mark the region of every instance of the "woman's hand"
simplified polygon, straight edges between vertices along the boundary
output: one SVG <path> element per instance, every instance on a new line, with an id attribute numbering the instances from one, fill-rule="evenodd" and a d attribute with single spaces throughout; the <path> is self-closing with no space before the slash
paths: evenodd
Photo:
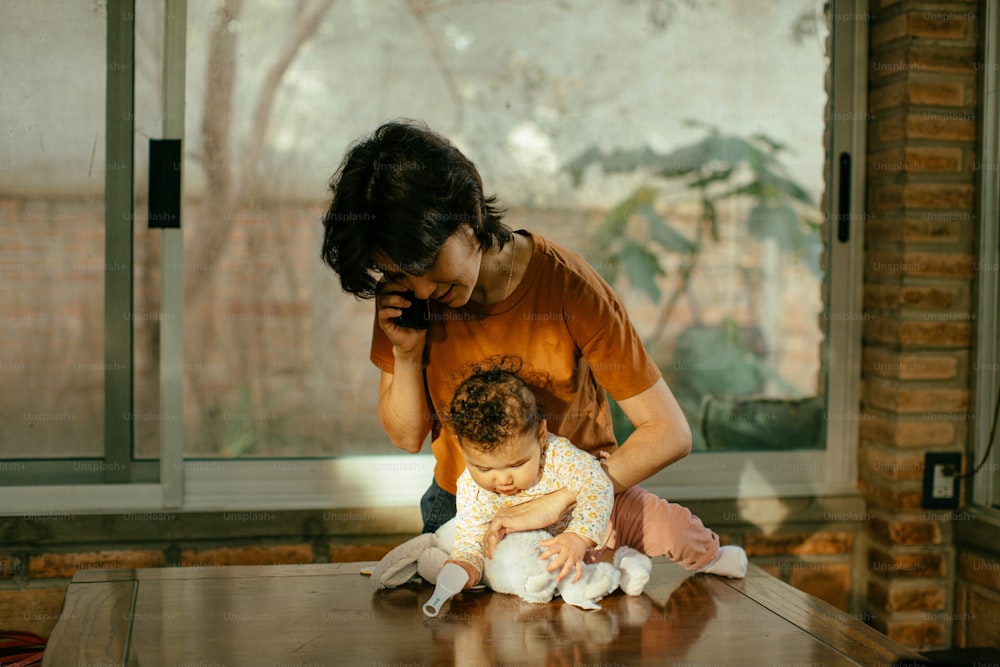
<path id="1" fill-rule="evenodd" d="M 409 328 L 400 325 L 394 320 L 402 315 L 402 309 L 412 305 L 412 301 L 399 293 L 408 291 L 405 286 L 390 282 L 381 286 L 376 297 L 377 315 L 377 323 L 394 347 L 396 352 L 404 357 L 409 357 L 417 355 L 422 356 L 426 335 L 426 330 Z"/>
<path id="2" fill-rule="evenodd" d="M 572 581 L 578 581 L 582 575 L 583 559 L 588 549 L 592 548 L 595 544 L 577 533 L 565 532 L 539 543 L 547 549 L 539 556 L 542 560 L 554 557 L 546 568 L 550 573 L 559 570 L 555 580 L 560 581 L 575 569 L 576 573 Z"/>
<path id="3" fill-rule="evenodd" d="M 484 555 L 488 558 L 492 558 L 493 550 L 502 538 L 511 533 L 544 528 L 556 523 L 562 515 L 576 504 L 576 495 L 567 489 L 561 489 L 530 501 L 499 510 L 495 515 L 483 538 Z"/>

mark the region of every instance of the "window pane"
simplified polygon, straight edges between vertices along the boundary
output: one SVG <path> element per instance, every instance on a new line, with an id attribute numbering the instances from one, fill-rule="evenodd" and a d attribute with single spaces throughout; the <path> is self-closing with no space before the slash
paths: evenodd
<path id="1" fill-rule="evenodd" d="M 104 356 L 104 171 L 125 166 L 105 164 L 105 140 L 106 10 L 100 3 L 5 1 L 0 26 L 0 85 L 4 100 L 0 107 L 0 258 L 0 458 L 39 458 L 101 455 L 103 451 L 105 366 Z"/>
<path id="2" fill-rule="evenodd" d="M 326 182 L 349 144 L 390 117 L 418 117 L 456 143 L 477 163 L 487 187 L 508 207 L 510 226 L 529 228 L 584 254 L 616 287 L 690 418 L 700 449 L 823 447 L 820 356 L 823 338 L 818 223 L 822 218 L 827 21 L 814 3 L 757 1 L 706 5 L 677 2 L 427 2 L 336 3 L 321 16 L 302 18 L 295 5 L 245 1 L 239 14 L 221 19 L 214 6 L 197 4 L 189 13 L 185 262 L 186 298 L 186 450 L 188 455 L 291 456 L 392 452 L 376 419 L 378 373 L 368 361 L 373 306 L 342 295 L 336 277 L 317 259 Z M 590 147 L 605 157 L 582 162 L 579 184 L 566 166 Z M 618 227 L 607 213 L 625 202 L 632 206 Z M 672 178 L 655 175 L 670 166 Z"/>

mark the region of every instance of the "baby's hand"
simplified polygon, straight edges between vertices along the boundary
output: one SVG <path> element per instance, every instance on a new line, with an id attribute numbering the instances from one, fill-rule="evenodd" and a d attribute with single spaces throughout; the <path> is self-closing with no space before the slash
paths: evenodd
<path id="1" fill-rule="evenodd" d="M 570 532 L 565 532 L 553 537 L 539 542 L 546 549 L 539 557 L 544 560 L 556 555 L 547 567 L 548 572 L 559 570 L 555 580 L 560 581 L 564 578 L 575 568 L 576 572 L 573 581 L 578 581 L 582 575 L 583 559 L 588 549 L 594 546 L 593 542 L 576 533 Z"/>

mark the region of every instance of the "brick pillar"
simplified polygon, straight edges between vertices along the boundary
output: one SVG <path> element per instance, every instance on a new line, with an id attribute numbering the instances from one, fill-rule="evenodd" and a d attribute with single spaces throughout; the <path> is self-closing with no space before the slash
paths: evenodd
<path id="1" fill-rule="evenodd" d="M 976 227 L 975 203 L 978 6 L 976 2 L 919 2 L 912 0 L 873 0 L 870 42 L 868 169 L 863 367 L 859 454 L 859 482 L 869 508 L 868 547 L 867 611 L 876 627 L 896 640 L 919 649 L 948 647 L 951 637 L 955 559 L 950 512 L 922 510 L 923 461 L 925 452 L 961 452 L 968 467 L 968 416 L 970 405 L 970 352 L 974 312 L 971 299 Z"/>

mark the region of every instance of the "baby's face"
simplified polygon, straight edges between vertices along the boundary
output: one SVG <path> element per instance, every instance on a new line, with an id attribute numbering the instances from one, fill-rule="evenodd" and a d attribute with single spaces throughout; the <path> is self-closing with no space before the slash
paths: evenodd
<path id="1" fill-rule="evenodd" d="M 524 434 L 514 441 L 504 445 L 491 452 L 484 452 L 474 446 L 462 446 L 467 467 L 474 481 L 482 488 L 504 495 L 510 495 L 528 488 L 534 484 L 540 472 L 541 439 L 544 433 L 544 427 L 540 427 L 539 431 L 532 430 Z"/>

